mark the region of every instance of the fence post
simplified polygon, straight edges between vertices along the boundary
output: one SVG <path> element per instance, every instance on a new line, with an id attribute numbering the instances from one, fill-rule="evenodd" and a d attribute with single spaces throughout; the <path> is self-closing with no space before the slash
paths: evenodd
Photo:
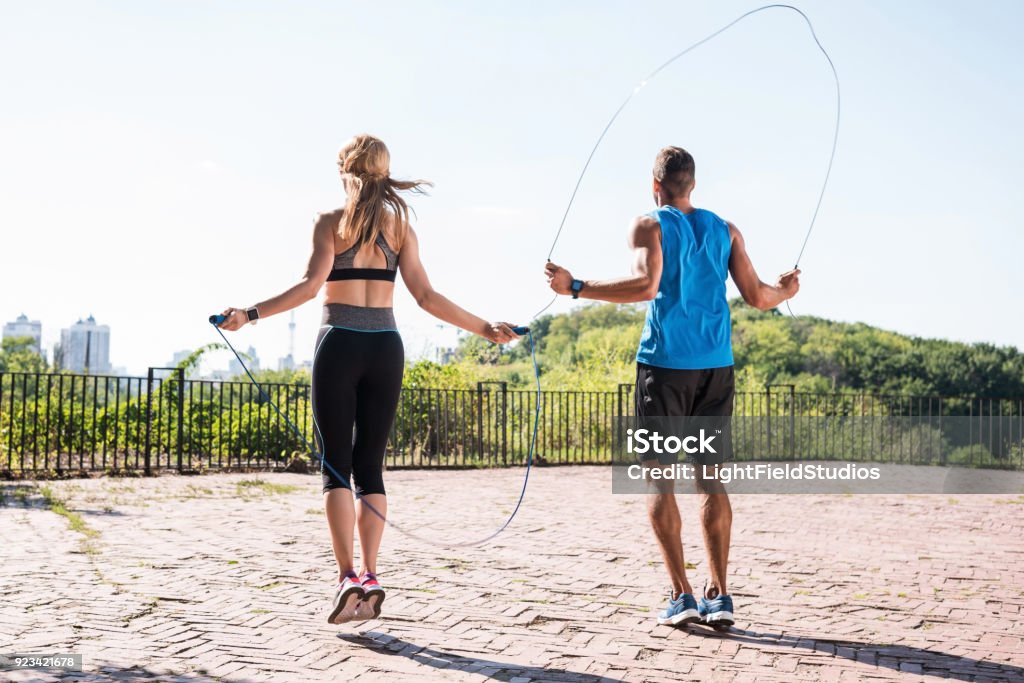
<path id="1" fill-rule="evenodd" d="M 152 414 L 152 395 L 154 376 L 154 368 L 148 368 L 147 381 L 146 418 L 145 445 L 144 446 L 144 472 L 148 477 L 151 473 L 151 436 Z"/>
<path id="2" fill-rule="evenodd" d="M 503 381 L 501 384 L 501 418 L 502 440 L 502 455 L 503 465 L 508 465 L 507 454 L 507 383 Z"/>
<path id="3" fill-rule="evenodd" d="M 619 383 L 617 387 L 617 414 L 611 417 L 613 421 L 611 432 L 612 436 L 612 443 L 611 456 L 614 464 L 616 452 L 615 449 L 617 445 L 624 442 L 623 434 L 621 432 L 623 424 L 625 424 L 626 410 L 628 403 L 628 397 L 634 389 L 634 385 L 627 383 Z"/>
<path id="4" fill-rule="evenodd" d="M 149 367 L 147 374 L 147 396 L 145 450 L 145 472 L 147 476 L 151 475 L 151 445 L 152 405 L 152 397 L 154 381 L 154 370 L 175 371 L 179 375 L 179 379 L 183 378 L 184 370 L 174 367 Z M 178 464 L 179 472 L 181 467 L 181 443 L 183 434 L 181 418 L 183 411 L 183 382 L 179 387 L 178 435 L 179 447 Z M 170 449 L 168 449 L 167 464 L 170 468 Z"/>
<path id="5" fill-rule="evenodd" d="M 184 394 L 185 396 L 184 372 L 183 368 L 177 368 L 178 390 L 178 418 L 177 437 L 178 443 L 177 464 L 177 468 L 180 474 L 183 468 L 182 458 L 183 454 L 184 428 Z"/>

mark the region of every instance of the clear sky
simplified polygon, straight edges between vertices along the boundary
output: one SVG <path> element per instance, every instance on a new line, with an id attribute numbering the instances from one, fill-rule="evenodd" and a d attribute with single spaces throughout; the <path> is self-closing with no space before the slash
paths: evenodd
<path id="1" fill-rule="evenodd" d="M 43 321 L 47 347 L 67 325 L 90 314 L 112 327 L 111 361 L 135 373 L 216 338 L 204 319 L 228 305 L 247 306 L 292 284 L 304 271 L 315 213 L 344 203 L 334 164 L 337 149 L 354 132 L 374 132 L 392 148 L 392 175 L 434 180 L 432 196 L 413 200 L 424 261 L 436 288 L 481 316 L 523 322 L 549 299 L 541 267 L 585 155 L 614 109 L 644 75 L 678 50 L 758 4 L 751 2 L 516 2 L 7 2 L 0 7 L 0 321 L 25 313 Z M 871 324 L 915 335 L 1023 346 L 1024 236 L 1016 204 L 1024 169 L 1024 46 L 1015 33 L 1024 19 L 1020 2 L 800 2 L 835 61 L 843 86 L 843 120 L 833 180 L 803 262 L 803 287 L 793 311 Z M 763 280 L 792 266 L 816 199 L 829 148 L 834 104 L 831 76 L 798 15 L 774 10 L 754 16 L 678 62 L 641 92 L 610 133 L 592 166 L 554 257 L 581 278 L 613 276 L 628 272 L 625 231 L 631 217 L 650 209 L 650 168 L 657 148 L 673 143 L 692 151 L 699 178 L 693 201 L 738 224 Z M 411 357 L 455 339 L 453 329 L 436 327 L 399 284 L 395 309 Z M 266 367 L 287 352 L 287 314 L 236 333 L 241 346 L 255 345 Z M 298 309 L 297 357 L 310 359 L 320 303 Z"/>

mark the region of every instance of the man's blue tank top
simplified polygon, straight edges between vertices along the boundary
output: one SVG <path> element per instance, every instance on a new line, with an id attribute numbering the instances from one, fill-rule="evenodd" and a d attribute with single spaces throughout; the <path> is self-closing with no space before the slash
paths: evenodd
<path id="1" fill-rule="evenodd" d="M 664 206 L 647 214 L 660 223 L 663 268 L 657 296 L 649 303 L 636 361 L 653 366 L 672 369 L 704 369 L 730 366 L 734 363 L 731 341 L 731 321 L 725 286 L 731 249 L 730 231 L 727 223 L 712 212 L 699 208 L 686 215 L 674 207 Z"/>

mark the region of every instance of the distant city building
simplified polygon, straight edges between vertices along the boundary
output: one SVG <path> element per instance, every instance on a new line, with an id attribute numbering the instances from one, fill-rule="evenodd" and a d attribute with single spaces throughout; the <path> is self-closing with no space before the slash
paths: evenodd
<path id="1" fill-rule="evenodd" d="M 246 365 L 252 373 L 254 373 L 260 370 L 260 363 L 255 348 L 250 345 L 246 352 L 242 355 Z M 245 370 L 236 358 L 229 361 L 229 375 L 234 376 L 245 374 Z"/>
<path id="2" fill-rule="evenodd" d="M 278 359 L 278 370 L 281 371 L 291 370 L 295 369 L 296 365 L 294 360 L 291 354 L 287 355 Z"/>
<path id="3" fill-rule="evenodd" d="M 108 325 L 98 325 L 91 314 L 86 320 L 79 320 L 69 328 L 62 329 L 59 347 L 55 351 L 55 365 L 73 372 L 96 374 L 110 374 L 111 368 L 109 355 L 110 329 Z"/>
<path id="4" fill-rule="evenodd" d="M 193 351 L 191 350 L 182 350 L 180 351 L 174 352 L 172 360 L 167 363 L 167 367 L 177 367 L 192 355 Z M 187 377 L 192 378 L 198 376 L 198 366 L 185 373 Z"/>
<path id="5" fill-rule="evenodd" d="M 169 367 L 176 367 L 182 362 L 186 360 L 193 352 L 190 350 L 182 350 L 180 351 L 174 352 L 173 357 L 169 364 L 168 363 Z"/>
<path id="6" fill-rule="evenodd" d="M 30 337 L 34 340 L 33 350 L 38 354 L 42 356 L 41 333 L 42 326 L 40 321 L 30 321 L 25 314 L 21 314 L 15 321 L 9 322 L 4 325 L 2 335 L 3 338 Z"/>

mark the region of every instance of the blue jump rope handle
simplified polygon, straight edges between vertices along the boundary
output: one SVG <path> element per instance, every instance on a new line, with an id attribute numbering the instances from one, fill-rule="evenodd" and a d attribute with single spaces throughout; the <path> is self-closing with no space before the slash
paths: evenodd
<path id="1" fill-rule="evenodd" d="M 530 332 L 530 328 L 526 326 L 516 326 L 511 328 L 514 333 L 521 336 Z"/>

